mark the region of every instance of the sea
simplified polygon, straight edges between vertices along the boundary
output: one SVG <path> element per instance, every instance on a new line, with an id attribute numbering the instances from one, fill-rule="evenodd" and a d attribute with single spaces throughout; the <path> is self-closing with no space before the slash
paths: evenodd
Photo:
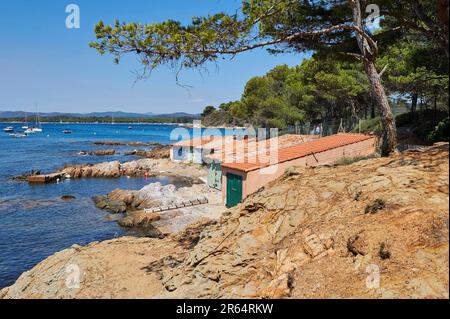
<path id="1" fill-rule="evenodd" d="M 152 147 L 122 146 L 95 146 L 94 141 L 120 141 L 157 142 L 163 144 L 171 143 L 170 137 L 172 130 L 181 128 L 175 125 L 153 124 L 108 124 L 42 124 L 43 132 L 33 134 L 24 138 L 13 138 L 2 130 L 9 125 L 20 131 L 23 124 L 11 123 L 0 123 L 0 288 L 13 284 L 20 274 L 28 270 L 47 257 L 74 244 L 84 245 L 91 242 L 106 240 L 125 235 L 140 235 L 131 230 L 121 228 L 110 214 L 96 208 L 91 198 L 97 195 L 103 195 L 117 188 L 126 189 L 140 189 L 150 183 L 159 182 L 164 185 L 173 184 L 178 187 L 183 186 L 183 181 L 172 177 L 128 178 L 103 179 L 99 178 L 72 180 L 65 180 L 58 183 L 42 185 L 31 185 L 26 182 L 13 180 L 11 178 L 35 170 L 48 174 L 69 164 L 82 164 L 118 160 L 122 162 L 137 159 L 133 156 L 126 156 L 122 153 L 135 149 L 148 149 Z M 120 154 L 109 156 L 81 156 L 78 152 L 115 148 Z M 75 196 L 75 200 L 65 201 L 60 198 L 65 195 Z M 70 130 L 72 134 L 64 134 L 63 130 Z"/>

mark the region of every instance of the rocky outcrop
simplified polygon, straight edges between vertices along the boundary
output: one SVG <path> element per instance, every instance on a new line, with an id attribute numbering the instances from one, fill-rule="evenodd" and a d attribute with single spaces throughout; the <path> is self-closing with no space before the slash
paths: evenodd
<path id="1" fill-rule="evenodd" d="M 113 149 L 108 149 L 106 150 L 96 150 L 90 153 L 92 155 L 101 156 L 112 155 L 113 155 L 117 152 Z"/>
<path id="2" fill-rule="evenodd" d="M 29 172 L 25 173 L 21 175 L 12 177 L 11 179 L 17 181 L 27 181 L 29 177 L 35 176 L 39 176 L 41 173 L 41 171 L 37 170 L 32 170 Z"/>
<path id="3" fill-rule="evenodd" d="M 166 159 L 170 158 L 170 154 L 171 146 L 164 146 L 162 145 L 160 146 L 155 147 L 151 150 L 135 150 L 127 152 L 125 152 L 125 155 L 131 155 L 148 158 L 157 159 Z"/>
<path id="4" fill-rule="evenodd" d="M 191 165 L 183 163 L 175 163 L 167 159 L 142 159 L 138 160 L 121 163 L 118 161 L 105 162 L 97 164 L 76 165 L 68 166 L 58 172 L 54 173 L 62 178 L 77 178 L 100 177 L 107 177 L 111 178 L 123 176 L 171 176 L 183 178 L 192 183 L 204 183 L 200 178 L 206 176 L 207 172 L 205 168 L 198 165 Z"/>
<path id="5" fill-rule="evenodd" d="M 93 155 L 98 156 L 115 155 L 116 153 L 117 152 L 113 149 L 108 149 L 106 150 L 85 151 L 81 151 L 77 154 L 80 155 Z"/>
<path id="6" fill-rule="evenodd" d="M 123 174 L 121 174 L 121 165 L 119 161 L 114 161 L 112 162 L 108 162 L 96 164 L 80 165 L 68 166 L 57 173 L 61 174 L 64 178 L 71 178 L 94 177 L 118 177 Z"/>
<path id="7" fill-rule="evenodd" d="M 118 220 L 119 225 L 129 228 L 137 228 L 144 229 L 151 227 L 159 230 L 161 233 L 166 235 L 178 231 L 191 223 L 208 216 L 209 218 L 218 219 L 223 211 L 225 210 L 222 204 L 221 192 L 210 188 L 204 184 L 196 184 L 189 187 L 182 187 L 178 188 L 171 184 L 163 186 L 159 183 L 152 183 L 137 191 L 117 189 L 104 196 L 97 196 L 92 199 L 98 208 L 103 209 L 111 213 L 127 213 L 124 217 Z M 156 213 L 144 213 L 144 209 L 162 206 L 171 207 L 175 207 L 177 203 L 184 201 L 193 201 L 200 196 L 205 196 L 209 199 L 207 203 L 197 206 L 184 207 Z"/>
<path id="8" fill-rule="evenodd" d="M 75 249 L 69 249 L 50 257 L 25 274 L 12 286 L 1 291 L 4 298 L 53 298 L 120 297 L 221 298 L 449 298 L 449 292 L 449 177 L 448 144 L 441 144 L 422 151 L 410 151 L 387 158 L 364 160 L 347 166 L 304 168 L 293 169 L 234 208 L 226 211 L 218 223 L 202 222 L 179 233 L 162 239 L 118 239 Z M 79 289 L 67 289 L 65 268 L 71 264 L 80 265 L 82 275 Z"/>
<path id="9" fill-rule="evenodd" d="M 160 276 L 149 268 L 149 264 L 158 262 L 159 258 L 172 258 L 169 256 L 182 256 L 184 253 L 177 243 L 165 240 L 146 238 L 124 237 L 99 243 L 95 242 L 83 247 L 76 245 L 57 253 L 39 264 L 31 271 L 23 273 L 15 285 L 0 291 L 0 298 L 58 298 L 148 298 L 165 290 L 160 281 Z"/>

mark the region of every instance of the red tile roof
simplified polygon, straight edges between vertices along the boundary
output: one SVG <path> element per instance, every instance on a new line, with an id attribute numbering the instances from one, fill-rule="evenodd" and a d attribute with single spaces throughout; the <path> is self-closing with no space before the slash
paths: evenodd
<path id="1" fill-rule="evenodd" d="M 311 135 L 306 135 L 286 134 L 271 139 L 259 141 L 255 138 L 245 139 L 246 140 L 233 141 L 232 145 L 224 148 L 220 151 L 210 155 L 205 156 L 211 160 L 222 162 L 225 162 L 227 158 L 240 157 L 247 156 L 249 152 L 255 152 L 257 153 L 259 149 L 268 149 L 272 143 L 272 139 L 274 140 L 277 139 L 278 147 L 280 149 L 289 147 L 298 144 L 306 142 L 317 139 L 319 136 Z M 250 146 L 249 145 L 252 141 L 254 144 Z M 225 141 L 224 146 L 225 144 L 230 141 Z M 250 148 L 254 148 L 251 151 Z"/>
<path id="2" fill-rule="evenodd" d="M 175 146 L 189 147 L 192 146 L 196 147 L 200 146 L 204 146 L 207 144 L 212 143 L 221 142 L 223 138 L 219 136 L 201 136 L 203 137 L 198 137 L 191 139 L 184 140 L 173 144 Z"/>
<path id="3" fill-rule="evenodd" d="M 258 155 L 256 162 L 251 162 L 247 159 L 240 163 L 223 163 L 222 167 L 233 169 L 246 172 L 273 165 L 277 163 L 281 163 L 314 154 L 351 144 L 359 142 L 373 138 L 373 136 L 361 134 L 342 133 L 340 134 L 332 135 L 315 140 L 300 144 L 285 148 L 279 149 L 276 158 L 269 154 L 264 157 Z M 264 158 L 264 160 L 260 162 L 259 158 Z"/>

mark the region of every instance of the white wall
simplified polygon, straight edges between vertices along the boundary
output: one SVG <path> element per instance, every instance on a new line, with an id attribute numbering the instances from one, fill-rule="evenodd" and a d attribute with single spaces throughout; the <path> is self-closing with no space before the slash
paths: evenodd
<path id="1" fill-rule="evenodd" d="M 170 159 L 173 161 L 187 162 L 191 161 L 191 156 L 192 158 L 190 151 L 190 147 L 185 147 L 173 146 L 170 152 Z M 181 149 L 181 153 L 180 151 Z"/>

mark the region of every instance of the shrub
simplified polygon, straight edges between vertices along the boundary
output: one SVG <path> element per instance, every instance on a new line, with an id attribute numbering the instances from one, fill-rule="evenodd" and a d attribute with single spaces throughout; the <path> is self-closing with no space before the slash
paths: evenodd
<path id="1" fill-rule="evenodd" d="M 371 213 L 372 214 L 376 213 L 380 210 L 384 209 L 384 208 L 386 204 L 384 200 L 379 198 L 376 198 L 372 203 L 367 205 L 365 209 L 365 214 Z"/>
<path id="2" fill-rule="evenodd" d="M 382 131 L 381 122 L 379 117 L 376 117 L 372 119 L 361 120 L 360 124 L 358 123 L 353 127 L 352 132 L 359 132 L 360 129 L 362 133 L 372 133 L 372 132 L 378 135 L 380 135 Z"/>
<path id="3" fill-rule="evenodd" d="M 374 158 L 378 157 L 378 154 L 370 154 L 372 155 L 364 156 L 348 157 L 344 157 L 338 160 L 333 164 L 337 165 L 349 165 L 357 162 L 363 160 Z"/>
<path id="4" fill-rule="evenodd" d="M 434 143 L 434 142 L 443 141 L 449 141 L 449 118 L 447 117 L 442 120 L 439 123 L 432 132 L 428 133 L 427 140 Z"/>

